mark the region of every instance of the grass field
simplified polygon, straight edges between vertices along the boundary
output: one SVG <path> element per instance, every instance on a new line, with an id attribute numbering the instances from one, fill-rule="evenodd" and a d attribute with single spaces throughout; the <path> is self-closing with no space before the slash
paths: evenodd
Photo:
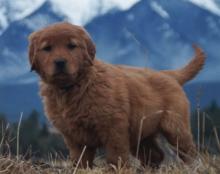
<path id="1" fill-rule="evenodd" d="M 92 169 L 84 169 L 84 170 L 77 168 L 72 167 L 71 162 L 66 160 L 52 160 L 46 163 L 44 162 L 36 162 L 26 161 L 22 159 L 18 158 L 13 158 L 9 156 L 5 157 L 0 157 L 0 173 L 7 174 L 41 174 L 39 173 L 46 174 L 73 174 L 77 173 L 82 174 L 108 174 L 112 173 L 123 174 L 131 174 L 135 173 L 142 174 L 150 174 L 152 173 L 165 174 L 220 174 L 220 157 L 214 156 L 216 155 L 211 156 L 208 154 L 200 154 L 197 160 L 193 163 L 189 165 L 185 165 L 181 163 L 174 162 L 169 164 L 164 164 L 158 169 L 154 169 L 145 167 L 140 167 L 139 165 L 135 166 L 135 162 L 133 163 L 134 167 L 128 168 L 121 166 L 117 167 L 108 165 L 102 163 L 101 165 L 96 166 Z"/>
<path id="2" fill-rule="evenodd" d="M 220 154 L 211 154 L 207 152 L 199 152 L 197 157 L 192 164 L 187 165 L 177 158 L 175 154 L 172 155 L 170 160 L 166 160 L 159 168 L 155 169 L 148 167 L 142 167 L 139 161 L 133 157 L 130 158 L 129 165 L 132 167 L 128 167 L 122 166 L 119 162 L 118 167 L 106 164 L 104 157 L 97 157 L 94 162 L 94 166 L 93 169 L 81 169 L 78 167 L 73 167 L 73 166 L 70 160 L 64 158 L 63 156 L 49 155 L 47 159 L 37 159 L 25 160 L 24 156 L 20 155 L 19 147 L 21 142 L 19 140 L 20 134 L 20 130 L 22 114 L 18 124 L 16 140 L 17 144 L 17 153 L 12 156 L 9 149 L 7 155 L 0 155 L 0 174 L 77 174 L 75 173 L 84 174 L 112 174 L 110 173 L 123 174 L 159 174 L 220 174 Z M 220 142 L 216 127 L 213 128 L 215 134 L 214 138 L 216 141 L 217 147 L 216 151 L 220 152 Z M 202 132 L 198 131 L 198 138 L 203 140 L 205 135 L 203 131 Z M 163 150 L 168 149 L 170 146 L 166 143 L 162 141 Z M 3 140 L 5 136 L 3 134 L 0 144 L 0 152 L 3 152 L 2 148 Z M 203 149 L 204 143 L 198 142 L 198 149 Z M 200 122 L 198 122 L 198 127 L 200 127 Z M 7 145 L 10 150 L 9 146 L 11 145 Z"/>

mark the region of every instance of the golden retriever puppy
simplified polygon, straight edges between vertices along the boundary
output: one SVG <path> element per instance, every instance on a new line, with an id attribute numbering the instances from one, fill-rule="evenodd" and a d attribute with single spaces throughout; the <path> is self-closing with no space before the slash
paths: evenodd
<path id="1" fill-rule="evenodd" d="M 176 148 L 178 143 L 179 154 L 183 161 L 189 161 L 196 156 L 196 151 L 191 132 L 189 116 L 190 114 L 188 100 L 182 88 L 183 84 L 194 77 L 203 66 L 205 60 L 205 56 L 200 48 L 195 48 L 196 53 L 194 58 L 188 65 L 183 68 L 178 70 L 162 71 L 158 72 L 150 69 L 139 68 L 135 68 L 127 66 L 117 66 L 105 63 L 95 58 L 96 51 L 95 46 L 89 35 L 82 27 L 66 23 L 58 23 L 31 34 L 30 37 L 29 56 L 32 69 L 37 72 L 41 79 L 40 84 L 40 90 L 46 114 L 51 123 L 57 128 L 62 135 L 69 150 L 72 159 L 77 162 L 84 148 L 84 153 L 81 161 L 82 167 L 91 166 L 95 155 L 96 149 L 102 147 L 106 150 L 107 163 L 117 164 L 119 158 L 126 163 L 130 154 L 137 155 L 143 164 L 159 165 L 163 159 L 163 152 L 157 144 L 155 139 L 160 132 L 168 141 L 172 145 Z"/>

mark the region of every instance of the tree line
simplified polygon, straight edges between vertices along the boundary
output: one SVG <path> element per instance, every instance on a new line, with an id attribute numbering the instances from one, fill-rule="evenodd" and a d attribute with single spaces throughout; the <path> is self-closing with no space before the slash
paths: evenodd
<path id="1" fill-rule="evenodd" d="M 50 155 L 54 155 L 59 154 L 63 156 L 66 156 L 68 152 L 63 141 L 62 137 L 58 134 L 50 130 L 50 126 L 45 122 L 42 123 L 40 120 L 41 116 L 35 109 L 29 115 L 22 119 L 19 128 L 19 122 L 9 123 L 5 114 L 0 114 L 0 139 L 1 141 L 0 146 L 1 154 L 6 155 L 10 154 L 15 155 L 19 152 L 19 153 L 26 158 L 35 157 L 39 157 L 44 158 Z M 18 135 L 18 130 L 19 132 L 19 138 Z"/>

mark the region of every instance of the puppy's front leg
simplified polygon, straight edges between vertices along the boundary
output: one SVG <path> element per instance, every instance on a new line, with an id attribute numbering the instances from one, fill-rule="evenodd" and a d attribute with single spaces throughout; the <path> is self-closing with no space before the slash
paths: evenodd
<path id="1" fill-rule="evenodd" d="M 79 145 L 73 142 L 66 139 L 65 138 L 65 142 L 68 148 L 70 153 L 70 157 L 74 164 L 75 165 L 79 162 L 80 162 L 79 165 L 80 168 L 88 168 L 86 167 L 92 168 L 93 164 L 93 162 L 95 155 L 96 149 L 92 147 L 90 147 Z M 81 156 L 81 160 L 80 158 Z"/>
<path id="2" fill-rule="evenodd" d="M 116 165 L 118 164 L 119 159 L 121 159 L 124 164 L 128 162 L 129 156 L 129 141 L 128 126 L 126 126 L 126 124 L 120 121 L 119 122 L 114 124 L 110 129 L 108 140 L 105 147 L 106 149 L 107 155 L 106 153 L 107 161 L 108 163 Z"/>

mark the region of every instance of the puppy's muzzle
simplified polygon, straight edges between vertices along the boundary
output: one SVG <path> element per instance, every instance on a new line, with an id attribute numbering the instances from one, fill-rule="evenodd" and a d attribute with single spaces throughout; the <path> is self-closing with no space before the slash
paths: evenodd
<path id="1" fill-rule="evenodd" d="M 65 59 L 61 58 L 62 59 L 58 59 L 54 61 L 55 69 L 56 73 L 65 73 L 66 71 L 66 67 L 67 61 Z"/>

